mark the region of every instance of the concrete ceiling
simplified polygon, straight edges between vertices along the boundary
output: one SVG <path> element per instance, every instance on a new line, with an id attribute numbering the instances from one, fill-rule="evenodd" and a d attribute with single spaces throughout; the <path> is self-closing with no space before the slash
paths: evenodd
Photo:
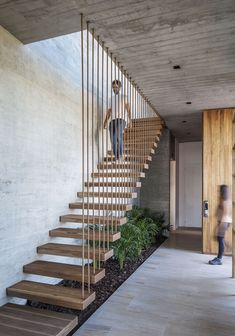
<path id="1" fill-rule="evenodd" d="M 0 0 L 0 24 L 24 43 L 28 43 L 77 31 L 80 27 L 80 15 L 81 11 L 105 42 L 139 85 L 165 120 L 167 125 L 180 141 L 195 141 L 201 139 L 201 111 L 208 108 L 235 107 L 235 0 L 114 0 L 73 0 L 69 1 L 59 0 Z M 179 65 L 181 69 L 173 69 L 173 65 Z"/>

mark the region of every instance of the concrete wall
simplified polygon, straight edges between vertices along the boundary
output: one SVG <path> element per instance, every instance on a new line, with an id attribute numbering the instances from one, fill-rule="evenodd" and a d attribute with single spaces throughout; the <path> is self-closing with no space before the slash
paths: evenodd
<path id="1" fill-rule="evenodd" d="M 165 129 L 162 133 L 159 145 L 154 156 L 149 169 L 146 173 L 146 178 L 142 180 L 142 187 L 140 193 L 140 206 L 147 208 L 154 212 L 159 212 L 164 213 L 166 223 L 169 224 L 169 215 L 170 193 L 170 167 L 169 163 L 170 155 L 170 133 L 168 129 Z"/>
<path id="2" fill-rule="evenodd" d="M 178 192 L 179 207 L 178 218 L 178 226 L 189 227 L 202 227 L 202 142 L 188 142 L 186 143 L 179 143 L 179 154 L 178 159 L 179 163 L 178 168 L 178 187 L 179 185 Z"/>
<path id="3" fill-rule="evenodd" d="M 75 34 L 24 46 L 0 26 L 0 156 L 0 211 L 1 215 L 0 224 L 0 305 L 6 301 L 5 288 L 14 283 L 24 278 L 28 279 L 35 278 L 41 281 L 49 281 L 43 277 L 34 277 L 24 276 L 22 272 L 22 265 L 41 257 L 36 254 L 36 247 L 49 241 L 48 230 L 59 226 L 59 216 L 70 212 L 68 208 L 68 203 L 76 199 L 76 192 L 81 190 L 81 147 L 82 141 L 80 63 L 80 34 Z M 47 260 L 59 260 L 55 257 L 47 257 Z M 50 278 L 51 282 L 59 281 Z"/>

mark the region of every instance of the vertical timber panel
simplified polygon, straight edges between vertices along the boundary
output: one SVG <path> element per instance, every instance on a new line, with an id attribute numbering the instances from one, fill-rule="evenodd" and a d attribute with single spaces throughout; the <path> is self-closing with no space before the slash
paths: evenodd
<path id="1" fill-rule="evenodd" d="M 232 231 L 232 277 L 235 278 L 235 220 L 234 222 L 235 216 L 235 119 L 234 121 L 235 115 L 235 109 L 233 115 L 232 134 L 232 143 L 233 147 L 232 158 L 232 181 L 233 179 L 232 185 L 233 183 L 232 190 L 232 194 L 233 208 L 232 206 L 233 212 L 232 216 L 233 220 Z"/>
<path id="2" fill-rule="evenodd" d="M 232 125 L 233 109 L 226 108 L 228 109 L 217 109 L 204 111 L 203 116 L 203 201 L 207 200 L 209 205 L 209 213 L 208 217 L 203 217 L 203 253 L 217 253 L 218 249 L 218 246 L 216 238 L 217 224 L 217 218 L 216 213 L 219 200 L 219 186 L 222 184 L 227 184 L 232 189 Z M 232 237 L 231 228 L 226 234 L 226 240 L 231 247 Z M 231 250 L 227 248 L 225 252 L 231 254 Z"/>

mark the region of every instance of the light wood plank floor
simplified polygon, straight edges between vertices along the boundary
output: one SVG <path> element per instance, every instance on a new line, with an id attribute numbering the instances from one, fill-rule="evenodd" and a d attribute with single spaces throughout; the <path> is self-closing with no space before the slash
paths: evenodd
<path id="1" fill-rule="evenodd" d="M 235 335 L 235 280 L 231 278 L 231 257 L 225 257 L 223 266 L 212 266 L 207 263 L 211 256 L 200 254 L 200 233 L 181 232 L 173 235 L 118 289 L 74 335 L 79 336 L 172 336 L 230 336 Z"/>

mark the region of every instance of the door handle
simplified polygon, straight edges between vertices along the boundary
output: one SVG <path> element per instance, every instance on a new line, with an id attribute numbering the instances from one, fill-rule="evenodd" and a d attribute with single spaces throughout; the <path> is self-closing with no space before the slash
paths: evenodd
<path id="1" fill-rule="evenodd" d="M 208 206 L 209 208 L 208 201 L 206 200 L 204 201 L 203 202 L 203 215 L 204 217 L 208 217 L 209 213 L 209 211 Z"/>

